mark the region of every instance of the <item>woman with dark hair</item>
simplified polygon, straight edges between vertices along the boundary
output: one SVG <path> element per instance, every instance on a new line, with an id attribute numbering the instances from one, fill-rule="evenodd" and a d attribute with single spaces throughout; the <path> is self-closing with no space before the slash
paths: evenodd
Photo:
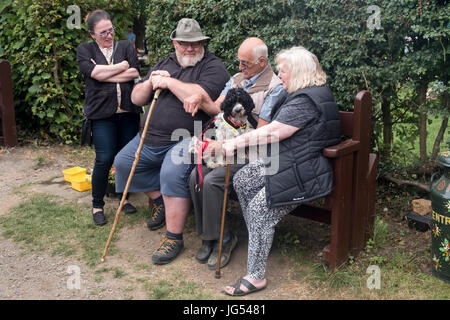
<path id="1" fill-rule="evenodd" d="M 261 158 L 245 166 L 236 173 L 233 179 L 233 184 L 239 200 L 248 231 L 248 246 L 247 273 L 233 285 L 224 288 L 226 295 L 241 296 L 264 289 L 268 283 L 265 277 L 267 260 L 271 247 L 277 223 L 300 204 L 330 194 L 333 186 L 333 173 L 331 161 L 322 155 L 323 148 L 339 142 L 340 130 L 338 107 L 330 89 L 325 86 L 326 76 L 322 69 L 316 56 L 301 46 L 282 51 L 275 57 L 279 76 L 287 93 L 286 99 L 273 108 L 272 122 L 251 132 L 226 141 L 222 146 L 222 152 L 226 155 L 232 155 L 236 149 L 256 144 L 260 141 L 269 141 L 273 146 L 271 157 Z M 277 151 L 276 142 L 279 147 Z"/>
<path id="2" fill-rule="evenodd" d="M 83 111 L 85 116 L 92 124 L 92 134 L 96 157 L 92 176 L 93 220 L 96 225 L 103 225 L 107 222 L 103 210 L 104 203 L 103 199 L 107 188 L 109 172 L 112 166 L 115 156 L 137 133 L 139 129 L 140 113 L 143 109 L 131 103 L 131 93 L 135 79 L 139 77 L 139 64 L 136 51 L 130 42 L 126 40 L 120 41 L 114 41 L 115 28 L 112 23 L 110 15 L 105 10 L 95 10 L 86 17 L 87 28 L 94 41 L 82 43 L 77 47 L 77 59 L 80 71 L 83 75 L 85 84 L 85 102 Z M 126 200 L 122 210 L 127 213 L 136 212 L 136 208 Z"/>

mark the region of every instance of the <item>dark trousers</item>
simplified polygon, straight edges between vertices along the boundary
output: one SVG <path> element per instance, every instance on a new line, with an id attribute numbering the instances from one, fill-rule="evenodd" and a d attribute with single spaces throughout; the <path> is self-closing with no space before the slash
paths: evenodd
<path id="1" fill-rule="evenodd" d="M 224 196 L 224 187 L 225 183 L 226 167 L 219 167 L 211 170 L 202 164 L 203 184 L 198 192 L 195 187 L 197 181 L 197 167 L 191 172 L 189 184 L 193 203 L 196 226 L 197 233 L 202 236 L 203 240 L 220 240 L 220 230 L 222 211 Z M 229 185 L 232 186 L 233 177 L 236 172 L 244 166 L 244 164 L 240 165 L 230 165 L 230 176 Z M 224 227 L 224 237 L 229 236 L 229 223 L 226 216 Z M 230 197 L 230 192 L 227 196 Z"/>
<path id="2" fill-rule="evenodd" d="M 111 168 L 116 154 L 137 134 L 139 127 L 140 115 L 129 112 L 117 113 L 106 119 L 92 120 L 93 142 L 95 149 L 96 157 L 92 177 L 92 186 L 93 208 L 103 208 L 105 203 L 103 199 L 105 195 L 108 182 L 109 171 Z"/>

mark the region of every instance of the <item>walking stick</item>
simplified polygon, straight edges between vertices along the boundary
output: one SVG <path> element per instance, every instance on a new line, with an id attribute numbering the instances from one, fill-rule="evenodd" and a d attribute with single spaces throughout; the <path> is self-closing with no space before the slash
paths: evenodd
<path id="1" fill-rule="evenodd" d="M 230 164 L 227 164 L 226 167 L 225 183 L 224 190 L 224 197 L 222 210 L 221 225 L 219 244 L 218 261 L 217 259 L 215 278 L 219 279 L 221 277 L 220 270 L 221 259 L 223 242 L 223 236 L 225 220 L 226 209 L 228 193 L 229 186 L 230 170 Z"/>
<path id="2" fill-rule="evenodd" d="M 160 93 L 161 89 L 157 89 L 154 95 L 154 97 L 149 110 L 145 123 L 138 148 L 135 154 L 135 158 L 127 181 L 126 186 L 121 199 L 120 204 L 116 212 L 115 217 L 114 223 L 102 255 L 101 260 L 103 262 L 117 225 L 120 213 L 123 207 L 128 191 L 132 179 L 137 165 L 139 161 L 140 155 L 141 150 L 142 150 L 146 134 L 152 113 L 155 105 Z"/>

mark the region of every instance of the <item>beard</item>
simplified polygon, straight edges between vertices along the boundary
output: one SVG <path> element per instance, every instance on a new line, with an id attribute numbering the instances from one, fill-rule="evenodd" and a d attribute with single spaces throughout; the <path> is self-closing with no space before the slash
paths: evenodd
<path id="1" fill-rule="evenodd" d="M 185 67 L 195 66 L 199 61 L 201 61 L 204 55 L 204 49 L 202 48 L 201 52 L 192 57 L 193 56 L 189 56 L 181 55 L 177 52 L 176 53 L 177 58 L 180 63 Z"/>

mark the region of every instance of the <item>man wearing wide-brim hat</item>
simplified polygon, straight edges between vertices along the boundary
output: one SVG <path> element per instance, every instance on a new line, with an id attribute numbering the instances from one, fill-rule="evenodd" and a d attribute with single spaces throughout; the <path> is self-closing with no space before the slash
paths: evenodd
<path id="1" fill-rule="evenodd" d="M 177 29 L 173 30 L 170 36 L 170 39 L 176 41 L 180 41 L 195 42 L 210 39 L 210 37 L 203 35 L 200 27 L 197 21 L 193 19 L 183 18 L 178 23 Z"/>
<path id="2" fill-rule="evenodd" d="M 144 79 L 134 87 L 131 98 L 134 104 L 141 106 L 149 104 L 153 99 L 155 89 L 162 89 L 153 111 L 140 157 L 128 192 L 145 192 L 153 204 L 151 208 L 152 216 L 147 225 L 150 230 L 155 230 L 167 225 L 167 230 L 163 240 L 151 259 L 154 264 L 165 264 L 174 260 L 183 248 L 183 229 L 191 204 L 189 187 L 187 181 L 194 166 L 186 155 L 190 138 L 194 133 L 194 121 L 197 121 L 196 127 L 201 128 L 203 124 L 221 110 L 207 107 L 188 113 L 183 106 L 184 99 L 195 93 L 206 94 L 213 100 L 217 99 L 230 76 L 220 60 L 204 48 L 204 41 L 210 38 L 204 35 L 197 21 L 193 19 L 183 18 L 178 23 L 177 28 L 169 35 L 176 51 L 167 58 L 159 62 L 152 68 Z M 135 138 L 119 152 L 115 159 L 116 177 L 116 192 L 124 190 L 140 140 L 141 131 Z M 142 128 L 147 117 L 147 112 L 142 119 Z M 184 133 L 185 139 L 181 140 L 180 135 Z"/>

